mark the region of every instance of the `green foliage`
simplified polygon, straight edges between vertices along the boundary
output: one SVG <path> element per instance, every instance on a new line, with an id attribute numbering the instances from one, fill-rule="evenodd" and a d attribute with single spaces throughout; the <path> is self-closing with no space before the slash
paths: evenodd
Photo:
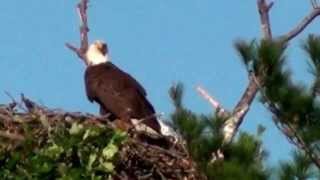
<path id="1" fill-rule="evenodd" d="M 250 61 L 254 64 L 253 73 L 259 80 L 259 84 L 261 92 L 261 101 L 274 114 L 274 120 L 285 135 L 307 154 L 315 159 L 319 159 L 320 119 L 320 104 L 319 100 L 320 78 L 320 37 L 311 34 L 303 44 L 302 47 L 308 55 L 310 59 L 309 64 L 311 68 L 311 72 L 314 76 L 314 80 L 309 89 L 304 85 L 293 82 L 290 71 L 284 68 L 287 60 L 285 53 L 287 46 L 276 41 L 262 41 L 255 44 L 242 42 L 237 44 L 236 46 L 243 61 Z M 280 179 L 307 179 L 310 175 L 311 160 L 305 157 L 307 156 L 298 152 L 293 155 L 293 162 L 281 163 Z"/>
<path id="2" fill-rule="evenodd" d="M 312 162 L 304 153 L 297 151 L 296 150 L 293 154 L 293 160 L 291 161 L 285 162 L 281 162 L 280 164 L 279 175 L 279 179 L 283 180 L 287 180 L 302 179 L 300 180 L 314 179 L 319 175 L 316 170 L 312 163 Z"/>
<path id="3" fill-rule="evenodd" d="M 240 56 L 242 61 L 247 68 L 247 70 L 251 71 L 252 69 L 252 67 L 250 67 L 251 63 L 256 59 L 256 53 L 251 50 L 255 47 L 256 43 L 254 40 L 249 43 L 246 42 L 242 40 L 239 40 L 234 43 L 235 50 L 236 49 L 238 51 L 239 55 Z"/>
<path id="4" fill-rule="evenodd" d="M 253 62 L 255 65 L 254 74 L 261 79 L 261 83 L 262 101 L 263 103 L 267 102 L 273 106 L 273 113 L 276 113 L 276 120 L 294 127 L 298 134 L 304 137 L 305 141 L 310 144 L 320 138 L 320 132 L 315 130 L 320 128 L 319 114 L 320 110 L 319 102 L 315 96 L 315 92 L 310 91 L 302 85 L 293 83 L 290 72 L 284 69 L 284 64 L 286 61 L 285 53 L 286 47 L 285 45 L 275 41 L 262 41 L 254 46 L 250 44 L 242 43 L 238 49 L 244 49 L 254 55 Z M 319 74 L 319 70 L 320 48 L 320 38 L 314 36 L 310 36 L 303 46 L 306 52 L 308 52 L 314 67 L 314 74 Z M 319 76 L 316 76 L 314 84 L 312 89 L 317 90 L 319 86 Z M 240 54 L 243 51 L 239 51 Z"/>
<path id="5" fill-rule="evenodd" d="M 263 162 L 266 157 L 266 153 L 262 148 L 262 144 L 260 136 L 264 130 L 262 127 L 259 128 L 258 135 L 250 135 L 247 133 L 242 132 L 236 140 L 235 142 L 225 146 L 221 149 L 223 136 L 221 131 L 224 120 L 211 115 L 199 115 L 185 108 L 181 102 L 183 95 L 183 86 L 178 84 L 178 86 L 172 87 L 170 90 L 170 94 L 175 94 L 175 96 L 171 96 L 174 103 L 179 105 L 171 117 L 174 125 L 181 133 L 185 140 L 190 154 L 197 163 L 200 170 L 210 179 L 233 179 L 237 176 L 237 179 L 251 180 L 266 179 L 269 177 L 269 171 L 264 167 Z M 213 161 L 213 153 L 218 152 L 219 150 L 223 151 L 224 156 L 223 160 L 218 158 Z M 174 97 L 180 97 L 175 99 Z"/>
<path id="6" fill-rule="evenodd" d="M 305 51 L 309 57 L 313 64 L 315 68 L 315 71 L 313 72 L 319 72 L 320 70 L 320 37 L 319 37 L 315 35 L 310 35 L 307 39 L 302 45 L 302 47 Z"/>
<path id="7" fill-rule="evenodd" d="M 119 131 L 110 129 L 103 125 L 96 125 L 87 123 L 73 122 L 71 125 L 65 122 L 58 122 L 55 126 L 51 126 L 47 122 L 46 118 L 38 119 L 47 130 L 45 133 L 37 134 L 39 130 L 33 128 L 31 123 L 24 123 L 27 134 L 26 139 L 19 143 L 14 147 L 10 149 L 6 146 L 1 146 L 0 153 L 0 179 L 59 179 L 63 180 L 74 179 L 103 179 L 110 178 L 114 171 L 115 166 L 114 164 L 117 158 L 117 154 L 120 144 L 126 140 L 126 133 Z M 0 140 L 1 143 L 5 143 L 5 141 Z"/>
<path id="8" fill-rule="evenodd" d="M 314 81 L 312 89 L 313 96 L 320 93 L 320 37 L 314 35 L 310 35 L 306 41 L 302 44 L 302 47 L 305 51 L 309 57 L 311 61 L 311 63 L 309 63 L 310 69 L 311 67 L 311 72 L 314 76 Z"/>

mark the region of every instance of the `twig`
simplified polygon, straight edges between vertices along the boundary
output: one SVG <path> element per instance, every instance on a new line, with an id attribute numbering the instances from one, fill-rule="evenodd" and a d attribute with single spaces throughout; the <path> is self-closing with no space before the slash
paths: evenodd
<path id="1" fill-rule="evenodd" d="M 35 103 L 24 96 L 24 94 L 21 94 L 21 99 L 23 103 L 28 110 L 30 112 L 32 112 L 36 107 L 37 109 L 37 107 L 36 103 Z"/>
<path id="2" fill-rule="evenodd" d="M 16 101 L 11 94 L 7 91 L 5 91 L 5 94 L 10 98 L 13 103 L 16 103 Z"/>
<path id="3" fill-rule="evenodd" d="M 287 34 L 280 36 L 280 38 L 283 42 L 287 42 L 289 41 L 301 33 L 316 17 L 320 15 L 320 8 L 318 7 L 314 7 L 312 11 L 295 27 L 290 31 Z"/>
<path id="4" fill-rule="evenodd" d="M 18 103 L 16 101 L 13 97 L 9 92 L 5 91 L 5 94 L 10 98 L 12 102 L 10 103 L 8 107 L 11 109 L 14 109 Z"/>
<path id="5" fill-rule="evenodd" d="M 89 31 L 87 17 L 87 12 L 88 4 L 89 0 L 82 0 L 78 3 L 77 7 L 77 11 L 79 15 L 80 21 L 80 48 L 78 48 L 74 46 L 69 43 L 66 43 L 66 46 L 71 50 L 76 53 L 81 60 L 83 60 L 86 65 L 88 65 L 85 54 L 88 48 L 88 33 Z"/>
<path id="6" fill-rule="evenodd" d="M 24 137 L 18 134 L 15 134 L 3 131 L 0 131 L 0 137 L 8 138 L 9 139 L 13 140 L 17 140 L 21 141 L 24 140 Z"/>

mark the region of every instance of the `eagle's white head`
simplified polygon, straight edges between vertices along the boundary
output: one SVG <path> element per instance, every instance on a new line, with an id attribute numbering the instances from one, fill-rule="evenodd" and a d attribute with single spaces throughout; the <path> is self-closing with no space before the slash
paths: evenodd
<path id="1" fill-rule="evenodd" d="M 94 65 L 99 65 L 97 64 L 105 63 L 109 61 L 108 50 L 107 44 L 104 42 L 100 40 L 96 40 L 93 44 L 90 45 L 86 53 L 86 57 L 89 66 Z"/>

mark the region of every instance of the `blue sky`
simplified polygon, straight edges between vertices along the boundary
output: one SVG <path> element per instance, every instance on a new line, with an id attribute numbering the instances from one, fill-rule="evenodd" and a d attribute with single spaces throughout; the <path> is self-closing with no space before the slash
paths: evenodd
<path id="1" fill-rule="evenodd" d="M 167 92 L 173 82 L 182 81 L 185 85 L 185 105 L 198 113 L 212 113 L 212 108 L 195 92 L 194 87 L 199 84 L 203 86 L 213 95 L 222 102 L 225 107 L 231 109 L 238 101 L 248 82 L 246 73 L 233 47 L 234 40 L 259 38 L 261 34 L 258 15 L 255 0 L 232 1 L 216 0 L 163 0 L 159 1 L 141 0 L 91 0 L 89 12 L 90 40 L 102 39 L 108 42 L 111 55 L 113 62 L 138 79 L 148 92 L 148 97 L 159 112 L 165 112 L 167 116 L 173 109 Z M 1 27 L 0 32 L 1 51 L 0 56 L 0 103 L 5 103 L 10 101 L 3 91 L 7 91 L 16 97 L 22 93 L 39 102 L 53 108 L 60 108 L 71 111 L 97 112 L 97 106 L 88 102 L 85 94 L 83 78 L 84 66 L 73 53 L 64 46 L 65 42 L 79 43 L 78 18 L 75 9 L 76 0 L 69 0 L 39 1 L 3 0 L 0 10 Z M 259 103 L 255 101 L 241 129 L 255 132 L 257 124 L 261 124 L 267 127 L 267 131 L 264 136 L 265 147 L 270 151 L 270 157 L 269 162 L 275 163 L 279 160 L 288 158 L 291 147 L 280 133 L 275 128 L 268 113 Z M 311 7 L 307 1 L 277 0 L 271 12 L 271 19 L 274 35 L 280 35 L 288 31 L 310 11 Z M 290 59 L 288 63 L 292 67 L 297 81 L 307 81 L 312 78 L 306 71 L 307 67 L 306 62 L 307 58 L 299 48 L 300 43 L 308 33 L 316 33 L 320 27 L 320 22 L 314 22 L 307 30 L 293 41 L 287 54 Z"/>

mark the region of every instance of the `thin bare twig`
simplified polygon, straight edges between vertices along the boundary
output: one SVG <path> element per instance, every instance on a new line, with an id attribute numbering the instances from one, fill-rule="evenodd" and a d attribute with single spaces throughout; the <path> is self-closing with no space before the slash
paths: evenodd
<path id="1" fill-rule="evenodd" d="M 78 3 L 77 8 L 77 10 L 79 15 L 80 21 L 80 48 L 78 48 L 74 46 L 69 43 L 66 43 L 66 46 L 71 50 L 76 53 L 81 60 L 83 60 L 86 65 L 88 65 L 85 54 L 88 48 L 88 34 L 89 30 L 88 26 L 87 13 L 88 4 L 89 0 L 82 0 Z"/>
<path id="2" fill-rule="evenodd" d="M 18 104 L 11 94 L 9 92 L 5 91 L 5 94 L 10 98 L 12 102 L 10 103 L 8 107 L 11 109 L 14 109 L 17 104 Z"/>
<path id="3" fill-rule="evenodd" d="M 290 31 L 287 34 L 280 36 L 280 38 L 283 42 L 287 42 L 289 41 L 301 33 L 316 17 L 320 15 L 320 7 L 314 7 L 312 11 L 295 27 Z"/>

